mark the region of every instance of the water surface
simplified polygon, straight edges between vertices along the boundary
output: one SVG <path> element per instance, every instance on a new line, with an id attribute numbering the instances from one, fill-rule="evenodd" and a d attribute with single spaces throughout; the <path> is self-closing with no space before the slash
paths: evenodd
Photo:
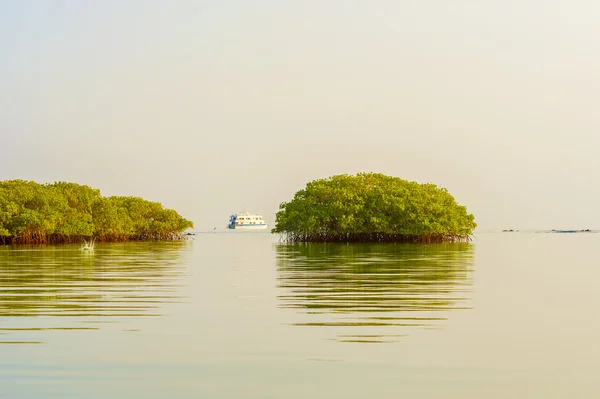
<path id="1" fill-rule="evenodd" d="M 281 307 L 298 309 L 307 316 L 304 321 L 297 321 L 293 325 L 313 327 L 335 327 L 336 339 L 341 342 L 383 343 L 396 341 L 407 333 L 402 327 L 434 327 L 447 318 L 449 310 L 468 309 L 473 261 L 473 245 L 466 243 L 419 245 L 397 244 L 323 244 L 277 245 L 278 285 L 281 289 L 278 296 Z"/>
<path id="2" fill-rule="evenodd" d="M 230 232 L 198 234 L 193 241 L 170 243 L 97 244 L 95 254 L 84 253 L 76 246 L 0 247 L 0 397 L 15 398 L 119 398 L 312 398 L 417 397 L 427 398 L 596 397 L 600 392 L 600 350 L 597 344 L 600 323 L 595 316 L 600 306 L 596 282 L 599 278 L 600 234 L 481 233 L 470 244 L 416 245 L 373 244 L 347 245 L 287 245 L 271 234 Z"/>

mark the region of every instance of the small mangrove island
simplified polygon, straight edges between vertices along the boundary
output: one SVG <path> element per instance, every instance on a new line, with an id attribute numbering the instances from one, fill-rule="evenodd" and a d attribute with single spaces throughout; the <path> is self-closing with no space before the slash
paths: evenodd
<path id="1" fill-rule="evenodd" d="M 164 240 L 177 240 L 185 238 L 184 230 L 193 227 L 193 223 L 179 215 L 176 211 L 164 208 L 160 203 L 148 201 L 138 197 L 122 196 L 103 197 L 98 189 L 94 189 L 89 186 L 66 182 L 59 182 L 44 184 L 22 180 L 0 181 L 0 244 L 37 244 L 80 243 L 88 238 L 97 241 Z"/>
<path id="2" fill-rule="evenodd" d="M 272 232 L 281 234 L 284 240 L 290 242 L 390 242 L 413 243 L 433 243 L 463 241 L 470 241 L 472 233 L 476 226 L 473 215 L 468 213 L 465 206 L 458 205 L 453 196 L 445 189 L 430 183 L 422 184 L 376 173 L 360 173 L 355 175 L 338 175 L 309 182 L 305 188 L 295 193 L 291 202 L 282 202 L 276 215 L 276 222 Z"/>

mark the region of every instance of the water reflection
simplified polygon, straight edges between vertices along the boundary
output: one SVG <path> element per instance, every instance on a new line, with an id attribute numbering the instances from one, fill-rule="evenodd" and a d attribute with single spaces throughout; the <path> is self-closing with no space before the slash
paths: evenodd
<path id="1" fill-rule="evenodd" d="M 398 341 L 408 331 L 405 327 L 439 328 L 441 321 L 446 319 L 448 311 L 468 308 L 469 293 L 472 282 L 470 276 L 473 264 L 473 246 L 468 243 L 421 245 L 396 244 L 278 244 L 276 248 L 280 307 L 300 309 L 303 321 L 294 323 L 299 326 L 335 328 L 335 339 L 344 342 L 356 342 L 375 343 Z"/>
<path id="2" fill-rule="evenodd" d="M 97 245 L 93 254 L 79 250 L 79 246 L 0 247 L 0 329 L 0 343 L 37 343 L 41 341 L 21 341 L 19 335 L 35 331 L 66 330 L 95 330 L 105 323 L 118 323 L 132 317 L 160 315 L 161 304 L 180 300 L 177 284 L 181 273 L 181 255 L 186 249 L 186 242 L 153 243 L 121 243 Z M 33 321 L 27 321 L 32 317 L 40 317 Z"/>

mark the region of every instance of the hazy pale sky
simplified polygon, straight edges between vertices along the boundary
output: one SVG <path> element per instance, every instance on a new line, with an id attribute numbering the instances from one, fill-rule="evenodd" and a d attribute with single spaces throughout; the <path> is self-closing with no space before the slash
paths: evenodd
<path id="1" fill-rule="evenodd" d="M 39 182 L 70 181 L 100 189 L 104 195 L 133 195 L 160 202 L 194 221 L 197 231 L 225 227 L 230 213 L 244 209 L 262 214 L 271 225 L 279 205 L 311 180 L 337 174 L 371 171 L 444 186 L 475 216 L 480 228 L 600 228 L 600 110 L 600 4 L 596 1 L 469 0 L 435 1 L 372 0 L 158 1 L 0 0 L 0 180 L 20 178 Z"/>

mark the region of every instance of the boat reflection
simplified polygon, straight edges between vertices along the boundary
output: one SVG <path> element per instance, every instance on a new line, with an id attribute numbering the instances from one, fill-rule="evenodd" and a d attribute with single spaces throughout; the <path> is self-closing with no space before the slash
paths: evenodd
<path id="1" fill-rule="evenodd" d="M 299 309 L 304 321 L 293 323 L 298 326 L 311 327 L 330 327 L 334 330 L 337 341 L 378 343 L 398 341 L 408 331 L 405 327 L 440 328 L 449 310 L 468 309 L 474 253 L 473 245 L 468 243 L 418 245 L 402 244 L 278 244 L 276 248 L 280 307 Z"/>

